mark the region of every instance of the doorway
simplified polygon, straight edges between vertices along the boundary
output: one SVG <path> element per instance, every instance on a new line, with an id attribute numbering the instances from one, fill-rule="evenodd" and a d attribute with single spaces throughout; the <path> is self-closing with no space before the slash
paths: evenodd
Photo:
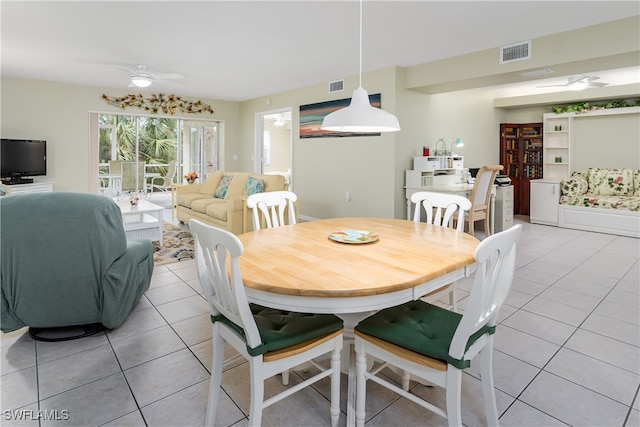
<path id="1" fill-rule="evenodd" d="M 218 123 L 187 120 L 182 120 L 182 145 L 178 155 L 178 164 L 182 167 L 178 171 L 178 176 L 182 176 L 187 173 L 192 172 L 196 172 L 200 178 L 197 182 L 203 182 L 209 174 L 220 169 L 220 151 L 218 133 Z"/>
<path id="2" fill-rule="evenodd" d="M 261 174 L 279 174 L 284 176 L 289 190 L 293 189 L 292 170 L 292 107 L 258 113 L 257 112 L 255 126 L 256 132 L 255 141 L 254 172 Z"/>

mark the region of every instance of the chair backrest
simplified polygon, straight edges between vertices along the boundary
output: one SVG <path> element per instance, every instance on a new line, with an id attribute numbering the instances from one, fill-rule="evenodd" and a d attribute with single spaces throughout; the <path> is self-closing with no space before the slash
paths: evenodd
<path id="1" fill-rule="evenodd" d="M 471 336 L 485 326 L 494 327 L 496 323 L 499 310 L 504 302 L 511 287 L 515 269 L 516 251 L 516 244 L 521 234 L 522 225 L 517 224 L 507 230 L 491 235 L 480 242 L 475 252 L 475 257 L 477 264 L 477 269 L 468 302 L 461 320 L 456 330 L 450 347 L 449 354 L 456 359 L 462 359 Z"/>
<path id="2" fill-rule="evenodd" d="M 145 176 L 144 178 L 146 163 L 145 161 L 122 161 L 122 191 L 138 191 L 144 189 L 145 183 Z"/>
<path id="3" fill-rule="evenodd" d="M 470 200 L 465 197 L 453 194 L 426 192 L 416 192 L 411 195 L 411 202 L 415 204 L 413 220 L 420 223 L 421 217 L 421 211 L 424 210 L 426 215 L 426 223 L 453 228 L 454 224 L 454 214 L 456 221 L 455 226 L 458 231 L 464 231 L 464 212 L 470 210 L 472 205 Z"/>
<path id="4" fill-rule="evenodd" d="M 116 160 L 110 160 L 109 163 L 109 174 L 114 175 L 122 175 L 122 161 Z"/>
<path id="5" fill-rule="evenodd" d="M 483 210 L 488 207 L 490 199 L 492 185 L 498 172 L 503 169 L 503 165 L 490 165 L 488 166 L 482 166 L 479 170 L 476 176 L 470 199 L 471 199 L 474 211 L 479 210 Z"/>
<path id="6" fill-rule="evenodd" d="M 213 316 L 223 316 L 229 321 L 243 329 L 248 346 L 254 348 L 262 343 L 257 327 L 249 306 L 241 275 L 238 259 L 242 254 L 244 249 L 240 240 L 233 234 L 225 230 L 205 224 L 198 220 L 192 219 L 189 222 L 189 229 L 194 238 L 196 261 L 196 267 L 200 283 L 211 310 Z"/>
<path id="7" fill-rule="evenodd" d="M 176 167 L 176 160 L 172 160 L 170 161 L 169 161 L 167 173 L 164 177 L 164 179 L 163 183 L 164 187 L 170 187 L 174 180 L 176 173 L 177 168 Z"/>
<path id="8" fill-rule="evenodd" d="M 266 228 L 276 227 L 296 223 L 295 204 L 297 197 L 295 193 L 288 191 L 273 191 L 269 192 L 258 193 L 251 195 L 247 198 L 246 204 L 248 208 L 253 210 L 253 230 L 260 230 L 261 226 L 260 213 L 264 219 L 266 224 Z M 285 222 L 285 213 L 287 212 L 288 222 Z"/>

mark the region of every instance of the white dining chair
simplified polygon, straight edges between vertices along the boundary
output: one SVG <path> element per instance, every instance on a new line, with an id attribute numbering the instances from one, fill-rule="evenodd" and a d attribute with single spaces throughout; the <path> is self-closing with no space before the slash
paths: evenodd
<path id="1" fill-rule="evenodd" d="M 475 252 L 475 258 L 478 265 L 468 303 L 462 315 L 420 300 L 414 301 L 380 311 L 359 323 L 355 329 L 356 373 L 356 426 L 363 426 L 365 418 L 366 382 L 370 380 L 447 419 L 449 426 L 462 426 L 461 391 L 462 372 L 470 366 L 474 357 L 479 354 L 480 372 L 487 424 L 495 427 L 498 423 L 492 368 L 493 344 L 498 313 L 511 287 L 515 269 L 516 243 L 521 233 L 522 225 L 518 224 L 507 230 L 488 237 L 479 244 Z M 377 374 L 389 364 L 408 372 L 415 378 L 445 389 L 445 407 L 438 406 L 402 389 L 388 379 Z M 373 362 L 371 369 L 367 371 L 368 357 Z"/>
<path id="2" fill-rule="evenodd" d="M 297 195 L 290 191 L 274 191 L 258 193 L 248 196 L 246 203 L 247 208 L 252 210 L 253 226 L 253 230 L 260 230 L 262 227 L 262 219 L 264 220 L 265 228 L 271 228 L 281 226 L 288 224 L 296 224 L 295 204 L 297 200 Z M 285 370 L 282 374 L 282 379 L 283 385 L 289 385 L 289 372 Z M 285 223 L 285 214 L 287 220 Z"/>
<path id="3" fill-rule="evenodd" d="M 263 409 L 324 378 L 330 377 L 330 410 L 331 426 L 336 427 L 339 421 L 340 369 L 340 355 L 343 344 L 343 321 L 333 314 L 312 314 L 278 310 L 248 303 L 238 260 L 243 252 L 243 246 L 237 236 L 225 230 L 207 225 L 192 218 L 189 222 L 189 228 L 195 240 L 196 266 L 198 277 L 211 311 L 213 343 L 213 359 L 205 425 L 214 426 L 223 367 L 224 343 L 228 343 L 249 362 L 251 393 L 248 426 L 260 426 Z M 307 361 L 318 368 L 320 372 L 291 387 L 265 400 L 264 395 L 264 380 Z M 314 359 L 329 355 L 330 367 L 323 366 Z"/>
<path id="4" fill-rule="evenodd" d="M 297 195 L 290 191 L 273 191 L 258 193 L 248 196 L 246 203 L 247 209 L 252 209 L 253 215 L 253 230 L 261 230 L 262 219 L 266 225 L 266 228 L 270 228 L 290 224 L 296 224 L 296 219 L 295 204 L 297 200 Z"/>
<path id="5" fill-rule="evenodd" d="M 424 217 L 427 223 L 456 229 L 458 231 L 463 232 L 465 223 L 465 213 L 471 209 L 472 205 L 471 201 L 465 197 L 453 194 L 429 192 L 422 191 L 411 194 L 411 202 L 415 204 L 413 221 L 418 222 Z M 448 308 L 457 311 L 457 299 L 455 282 L 446 285 L 422 297 L 428 301 L 433 301 L 438 299 L 443 295 L 448 294 L 449 298 L 449 303 Z"/>

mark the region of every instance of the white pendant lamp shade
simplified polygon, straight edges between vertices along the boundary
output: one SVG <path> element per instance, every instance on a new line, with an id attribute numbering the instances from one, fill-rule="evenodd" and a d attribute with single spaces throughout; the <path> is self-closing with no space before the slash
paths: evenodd
<path id="1" fill-rule="evenodd" d="M 381 109 L 373 107 L 370 103 L 367 91 L 362 88 L 362 0 L 360 0 L 360 18 L 359 63 L 359 86 L 354 92 L 349 106 L 331 113 L 324 117 L 321 127 L 322 130 L 341 132 L 370 133 L 399 131 L 400 129 L 397 117 Z"/>
<path id="2" fill-rule="evenodd" d="M 370 103 L 367 91 L 360 86 L 354 92 L 349 106 L 328 114 L 324 119 L 322 124 L 321 129 L 330 131 L 345 132 L 387 132 L 400 130 L 398 119 L 394 115 L 373 106 Z"/>

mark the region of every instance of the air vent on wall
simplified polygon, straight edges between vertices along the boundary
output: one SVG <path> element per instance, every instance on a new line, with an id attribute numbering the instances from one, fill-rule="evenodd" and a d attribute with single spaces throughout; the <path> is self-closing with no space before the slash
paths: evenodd
<path id="1" fill-rule="evenodd" d="M 503 46 L 500 49 L 500 63 L 507 63 L 517 61 L 526 60 L 531 58 L 531 41 L 527 41 Z"/>
<path id="2" fill-rule="evenodd" d="M 344 90 L 344 80 L 337 80 L 339 81 L 334 81 L 329 83 L 329 93 L 340 92 Z"/>

